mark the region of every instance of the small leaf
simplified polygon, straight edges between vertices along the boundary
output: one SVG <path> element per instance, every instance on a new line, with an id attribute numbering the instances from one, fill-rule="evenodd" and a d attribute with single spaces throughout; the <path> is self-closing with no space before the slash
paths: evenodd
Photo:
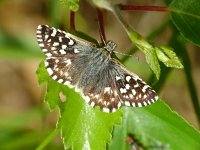
<path id="1" fill-rule="evenodd" d="M 173 22 L 179 30 L 186 38 L 199 46 L 200 46 L 200 8 L 200 4 L 199 0 L 177 0 L 173 0 L 169 7 L 169 8 L 171 12 L 171 17 L 173 21 Z"/>
<path id="2" fill-rule="evenodd" d="M 47 87 L 47 91 L 45 97 L 46 98 L 44 98 L 48 105 L 50 109 L 51 110 L 55 109 L 57 107 L 58 103 L 59 99 L 60 101 L 59 94 L 60 90 L 58 85 L 55 81 L 50 78 L 48 73 L 46 69 L 43 60 L 39 65 L 36 71 L 37 77 L 38 79 L 38 83 L 41 84 L 45 82 L 48 82 Z"/>
<path id="3" fill-rule="evenodd" d="M 79 0 L 60 0 L 63 5 L 67 8 L 73 11 L 78 11 L 79 7 Z"/>
<path id="4" fill-rule="evenodd" d="M 171 110 L 164 102 L 159 100 L 156 103 L 146 107 L 140 108 L 132 108 L 124 107 L 123 127 L 118 127 L 114 129 L 113 140 L 108 150 L 119 150 L 126 150 L 126 139 L 129 134 L 133 135 L 134 139 L 137 140 L 144 149 L 166 149 L 175 150 L 188 149 L 195 150 L 200 148 L 200 133 L 193 127 L 181 117 L 176 113 Z M 122 137 L 118 138 L 120 132 Z M 123 137 L 125 139 L 120 139 Z"/>
<path id="5" fill-rule="evenodd" d="M 160 67 L 157 56 L 156 55 L 155 49 L 153 48 L 151 49 L 143 50 L 145 54 L 147 63 L 151 66 L 150 67 L 156 76 L 157 79 L 159 79 L 160 75 Z"/>
<path id="6" fill-rule="evenodd" d="M 146 60 L 154 74 L 155 74 L 157 79 L 159 79 L 160 75 L 160 67 L 157 56 L 156 55 L 155 49 L 154 46 L 147 41 L 140 35 L 135 32 L 131 31 L 128 32 L 130 39 L 131 39 L 133 43 L 135 43 L 138 48 L 145 54 Z"/>
<path id="7" fill-rule="evenodd" d="M 58 105 L 60 101 L 61 103 L 60 96 L 60 89 L 61 91 L 60 86 L 56 81 L 52 80 L 54 79 L 49 79 L 48 83 L 47 84 L 47 89 L 46 94 L 44 100 L 45 98 L 45 103 L 46 101 L 49 107 L 51 111 L 52 110 L 56 108 Z"/>
<path id="8" fill-rule="evenodd" d="M 182 68 L 183 68 L 183 66 L 180 61 L 178 57 L 177 57 L 175 52 L 173 51 L 174 50 L 168 47 L 162 46 L 161 47 L 157 47 L 155 48 L 158 59 L 164 63 L 167 67 Z"/>
<path id="9" fill-rule="evenodd" d="M 39 65 L 36 71 L 36 75 L 37 75 L 38 82 L 40 85 L 46 81 L 49 80 L 49 76 L 44 64 L 43 60 Z"/>

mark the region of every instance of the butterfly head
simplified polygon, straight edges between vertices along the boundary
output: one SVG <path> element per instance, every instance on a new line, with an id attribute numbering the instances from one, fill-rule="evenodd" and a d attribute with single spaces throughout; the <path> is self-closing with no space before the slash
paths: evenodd
<path id="1" fill-rule="evenodd" d="M 112 54 L 117 45 L 117 44 L 112 41 L 108 41 L 104 47 L 104 49 L 105 49 L 111 54 Z"/>

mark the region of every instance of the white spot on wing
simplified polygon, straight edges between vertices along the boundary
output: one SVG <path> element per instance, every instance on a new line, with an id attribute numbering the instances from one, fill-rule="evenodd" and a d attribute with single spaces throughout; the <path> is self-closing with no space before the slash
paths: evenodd
<path id="1" fill-rule="evenodd" d="M 111 88 L 109 87 L 105 87 L 104 92 L 104 93 L 108 93 L 106 92 L 110 93 Z"/>
<path id="2" fill-rule="evenodd" d="M 56 59 L 55 62 L 58 63 L 59 61 L 59 59 Z"/>
<path id="3" fill-rule="evenodd" d="M 49 64 L 46 60 L 45 62 L 45 66 L 46 68 Z M 49 69 L 50 69 L 50 68 L 49 67 Z"/>
<path id="4" fill-rule="evenodd" d="M 43 52 L 47 52 L 49 50 L 45 49 L 42 49 Z"/>
<path id="5" fill-rule="evenodd" d="M 95 95 L 94 97 L 98 99 L 99 98 L 99 94 Z"/>
<path id="6" fill-rule="evenodd" d="M 88 104 L 90 101 L 90 97 L 88 96 L 83 96 L 83 97 Z"/>
<path id="7" fill-rule="evenodd" d="M 95 106 L 95 103 L 92 101 L 90 105 L 93 107 Z"/>
<path id="8" fill-rule="evenodd" d="M 132 89 L 132 92 L 135 97 L 136 93 L 135 89 Z"/>
<path id="9" fill-rule="evenodd" d="M 63 79 L 59 79 L 58 82 L 61 83 L 63 82 Z"/>
<path id="10" fill-rule="evenodd" d="M 70 85 L 70 81 L 65 81 L 64 84 L 66 85 Z"/>
<path id="11" fill-rule="evenodd" d="M 79 50 L 75 48 L 74 51 L 74 53 L 79 53 L 80 51 Z"/>
<path id="12" fill-rule="evenodd" d="M 119 80 L 122 79 L 118 76 L 116 76 L 116 80 Z"/>
<path id="13" fill-rule="evenodd" d="M 118 108 L 121 107 L 121 103 L 119 102 L 117 106 Z"/>
<path id="14" fill-rule="evenodd" d="M 116 112 L 116 109 L 114 108 L 110 111 L 115 112 Z"/>
<path id="15" fill-rule="evenodd" d="M 44 47 L 44 44 L 43 43 L 39 43 L 40 48 L 41 47 Z"/>
<path id="16" fill-rule="evenodd" d="M 150 86 L 146 85 L 142 88 L 143 93 L 144 92 L 145 93 L 147 88 Z"/>
<path id="17" fill-rule="evenodd" d="M 42 35 L 37 35 L 37 38 L 42 38 Z"/>
<path id="18" fill-rule="evenodd" d="M 145 101 L 143 102 L 144 106 L 147 106 L 148 105 Z"/>
<path id="19" fill-rule="evenodd" d="M 129 82 L 131 78 L 131 76 L 126 76 L 126 81 Z"/>
<path id="20" fill-rule="evenodd" d="M 41 31 L 39 30 L 36 31 L 37 34 L 41 34 Z"/>
<path id="21" fill-rule="evenodd" d="M 40 25 L 36 28 L 39 30 L 42 29 L 42 25 Z"/>
<path id="22" fill-rule="evenodd" d="M 54 46 L 58 46 L 60 44 L 58 42 L 54 42 L 53 45 Z"/>
<path id="23" fill-rule="evenodd" d="M 49 38 L 49 35 L 45 35 L 45 40 Z"/>
<path id="24" fill-rule="evenodd" d="M 126 89 L 122 88 L 120 88 L 120 92 L 122 93 L 126 93 L 128 91 Z"/>
<path id="25" fill-rule="evenodd" d="M 106 108 L 101 109 L 105 112 L 109 113 L 109 109 L 107 108 Z"/>
<path id="26" fill-rule="evenodd" d="M 134 88 L 140 87 L 138 86 L 140 85 L 136 83 L 134 86 Z"/>
<path id="27" fill-rule="evenodd" d="M 158 100 L 159 97 L 157 96 L 156 95 L 155 100 Z"/>
<path id="28" fill-rule="evenodd" d="M 52 52 L 53 51 L 56 50 L 56 47 L 51 47 Z"/>
<path id="29" fill-rule="evenodd" d="M 146 93 L 145 95 L 144 93 L 143 98 L 146 99 L 147 97 Z"/>
<path id="30" fill-rule="evenodd" d="M 130 86 L 129 84 L 126 84 L 126 88 L 127 90 L 131 87 Z"/>
<path id="31" fill-rule="evenodd" d="M 66 65 L 70 65 L 71 64 L 71 60 L 69 59 L 63 62 L 67 63 L 66 64 Z"/>
<path id="32" fill-rule="evenodd" d="M 127 101 L 125 101 L 125 105 L 128 106 L 130 106 L 130 103 Z"/>
<path id="33" fill-rule="evenodd" d="M 53 55 L 50 53 L 46 53 L 46 56 L 51 57 Z"/>
<path id="34" fill-rule="evenodd" d="M 62 45 L 62 49 L 66 49 L 67 47 L 67 45 Z"/>
<path id="35" fill-rule="evenodd" d="M 57 76 L 55 75 L 52 77 L 55 81 L 57 78 Z"/>
<path id="36" fill-rule="evenodd" d="M 61 54 L 66 54 L 66 51 L 62 49 L 59 51 Z"/>
<path id="37" fill-rule="evenodd" d="M 139 101 L 138 106 L 138 107 L 142 107 L 142 105 Z"/>
<path id="38" fill-rule="evenodd" d="M 74 43 L 74 41 L 70 39 L 71 40 L 67 43 L 70 45 L 73 45 Z"/>
<path id="39" fill-rule="evenodd" d="M 62 42 L 62 37 L 59 37 L 59 42 Z"/>
<path id="40" fill-rule="evenodd" d="M 132 106 L 135 107 L 136 106 L 134 102 L 132 102 Z"/>
<path id="41" fill-rule="evenodd" d="M 51 35 L 51 36 L 55 37 L 56 33 L 56 30 L 54 29 Z"/>
<path id="42" fill-rule="evenodd" d="M 47 68 L 47 72 L 48 72 L 50 76 L 51 74 L 52 76 L 53 72 L 51 68 Z"/>

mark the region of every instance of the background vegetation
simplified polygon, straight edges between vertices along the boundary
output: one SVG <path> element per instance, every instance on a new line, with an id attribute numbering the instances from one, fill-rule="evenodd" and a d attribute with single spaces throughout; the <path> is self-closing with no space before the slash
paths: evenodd
<path id="1" fill-rule="evenodd" d="M 119 4 L 166 6 L 168 8 L 160 12 L 122 11 L 119 12 L 123 19 L 140 34 L 151 42 L 147 43 L 145 39 L 143 41 L 135 39 L 135 32 L 131 29 L 125 31 L 123 20 L 121 25 L 118 19 L 119 14 L 112 10 L 107 0 L 86 1 L 66 0 L 59 1 L 55 0 L 43 1 L 38 0 L 34 1 L 26 1 L 2 0 L 0 3 L 0 54 L 1 58 L 0 65 L 0 113 L 1 117 L 0 122 L 0 149 L 4 150 L 19 149 L 64 149 L 64 144 L 66 148 L 81 149 L 130 149 L 135 146 L 144 149 L 188 149 L 195 150 L 200 148 L 200 135 L 198 130 L 199 126 L 200 114 L 198 97 L 200 96 L 200 81 L 198 77 L 200 73 L 199 62 L 200 28 L 200 12 L 198 11 L 200 7 L 198 0 L 166 1 L 156 0 L 124 1 L 120 1 Z M 93 109 L 76 93 L 72 90 L 50 79 L 41 61 L 45 58 L 37 44 L 35 33 L 38 24 L 48 24 L 64 30 L 70 31 L 70 9 L 76 12 L 75 22 L 76 30 L 81 31 L 99 41 L 101 41 L 98 31 L 98 23 L 95 7 L 104 8 L 103 12 L 105 24 L 104 25 L 106 37 L 118 43 L 118 51 L 132 56 L 118 55 L 128 68 L 139 75 L 156 89 L 161 99 L 153 105 L 143 108 L 124 108 L 112 114 L 107 114 L 102 112 L 97 108 Z M 144 49 L 154 42 L 152 49 L 156 52 L 156 48 L 165 45 L 172 47 L 181 60 L 184 66 L 183 70 L 168 68 L 169 63 L 161 60 L 167 56 L 172 63 L 173 67 L 180 68 L 180 63 L 177 64 L 176 57 L 166 52 L 164 56 L 161 57 L 157 54 L 148 55 Z M 127 138 L 130 137 L 135 141 L 135 145 L 131 145 Z M 44 86 L 39 87 L 35 73 L 36 69 L 39 82 Z M 46 103 L 42 102 L 45 96 Z"/>

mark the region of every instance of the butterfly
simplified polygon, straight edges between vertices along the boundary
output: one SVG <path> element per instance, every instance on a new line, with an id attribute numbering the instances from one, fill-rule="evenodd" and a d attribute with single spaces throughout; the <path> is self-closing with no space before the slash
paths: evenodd
<path id="1" fill-rule="evenodd" d="M 66 32 L 47 25 L 39 25 L 36 32 L 37 40 L 40 47 L 44 53 L 47 57 L 45 61 L 45 66 L 49 75 L 50 75 L 52 79 L 69 87 L 73 88 L 80 93 L 84 100 L 93 107 L 98 105 L 102 111 L 107 112 L 114 112 L 121 107 L 121 105 L 136 107 L 141 107 L 146 106 L 155 102 L 158 98 L 158 97 L 155 91 L 141 79 L 135 74 L 126 69 L 125 67 L 116 56 L 114 52 L 116 45 L 114 42 L 110 41 L 103 45 L 99 45 L 85 40 L 76 36 Z"/>

